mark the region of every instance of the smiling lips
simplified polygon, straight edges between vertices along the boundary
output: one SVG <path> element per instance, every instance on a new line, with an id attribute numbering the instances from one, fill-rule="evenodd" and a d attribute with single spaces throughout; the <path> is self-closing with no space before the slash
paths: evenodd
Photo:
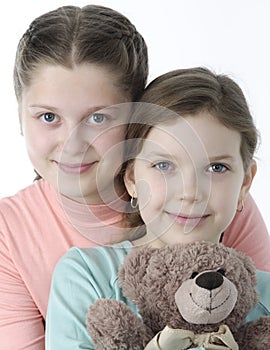
<path id="1" fill-rule="evenodd" d="M 95 163 L 96 162 L 90 163 L 75 163 L 73 164 L 56 162 L 56 163 L 60 170 L 67 174 L 81 174 L 89 170 Z"/>
<path id="2" fill-rule="evenodd" d="M 194 216 L 181 214 L 172 214 L 168 213 L 174 220 L 177 224 L 183 225 L 196 226 L 199 224 L 200 224 L 206 220 L 209 216 L 209 215 L 198 216 Z"/>

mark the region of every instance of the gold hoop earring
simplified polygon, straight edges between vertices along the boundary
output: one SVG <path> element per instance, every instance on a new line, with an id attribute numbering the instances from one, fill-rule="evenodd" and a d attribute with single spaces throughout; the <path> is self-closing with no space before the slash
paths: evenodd
<path id="1" fill-rule="evenodd" d="M 138 201 L 136 197 L 134 197 L 134 192 L 130 200 L 130 204 L 133 209 L 136 209 L 138 206 Z"/>
<path id="2" fill-rule="evenodd" d="M 244 208 L 244 202 L 242 199 L 239 204 L 238 202 L 237 211 L 238 212 L 242 212 Z"/>

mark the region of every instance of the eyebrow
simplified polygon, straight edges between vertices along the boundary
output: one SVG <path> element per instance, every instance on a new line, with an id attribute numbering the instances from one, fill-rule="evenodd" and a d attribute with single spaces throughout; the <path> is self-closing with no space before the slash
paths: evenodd
<path id="1" fill-rule="evenodd" d="M 213 161 L 224 160 L 229 160 L 234 161 L 235 159 L 236 158 L 231 155 L 223 154 L 225 155 L 220 154 L 222 155 L 210 156 L 209 159 L 210 161 L 215 162 Z"/>
<path id="2" fill-rule="evenodd" d="M 118 107 L 113 105 L 111 106 L 97 106 L 89 107 L 89 108 L 86 113 L 86 115 L 92 114 L 92 113 L 107 109 L 115 109 L 115 111 Z M 58 113 L 61 111 L 56 107 L 44 104 L 33 104 L 28 106 L 30 108 L 41 108 L 54 111 Z"/>
<path id="3" fill-rule="evenodd" d="M 98 106 L 88 107 L 91 109 L 96 109 L 94 110 L 109 108 L 113 108 L 115 109 L 120 108 L 118 106 L 114 105 L 100 105 L 102 106 Z M 32 104 L 28 106 L 31 107 L 35 107 L 52 108 L 57 109 L 56 107 L 44 104 Z"/>
<path id="4" fill-rule="evenodd" d="M 170 153 L 150 151 L 151 152 L 142 152 L 141 155 L 143 155 L 143 156 L 148 158 L 152 157 L 169 158 L 176 158 L 176 156 L 174 154 Z"/>
<path id="5" fill-rule="evenodd" d="M 141 157 L 142 156 L 147 159 L 153 157 L 157 157 L 169 159 L 177 159 L 177 155 L 176 155 L 172 153 L 159 152 L 151 151 L 149 152 L 141 153 Z M 226 154 L 223 154 L 219 155 L 209 156 L 208 158 L 211 163 L 218 161 L 224 160 L 231 161 L 235 161 L 235 157 L 231 156 L 233 155 Z"/>

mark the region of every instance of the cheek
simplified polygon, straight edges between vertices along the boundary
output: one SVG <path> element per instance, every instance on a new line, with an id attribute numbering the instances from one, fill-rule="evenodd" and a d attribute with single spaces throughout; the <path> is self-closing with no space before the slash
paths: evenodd
<path id="1" fill-rule="evenodd" d="M 222 189 L 219 190 L 211 193 L 210 200 L 212 203 L 216 211 L 218 211 L 221 215 L 228 216 L 234 216 L 236 212 L 237 207 L 238 197 L 240 189 L 239 187 L 233 187 L 232 185 L 226 187 L 226 190 Z"/>
<path id="2" fill-rule="evenodd" d="M 101 161 L 99 164 L 98 172 L 101 177 L 107 176 L 111 178 L 112 177 L 116 177 L 119 172 L 121 168 L 123 163 L 124 143 L 124 130 L 120 129 L 121 130 L 111 130 L 105 133 L 97 139 L 91 144 L 90 151 L 93 147 L 95 151 L 100 157 Z"/>
<path id="3" fill-rule="evenodd" d="M 100 155 L 109 156 L 114 154 L 117 155 L 118 153 L 118 157 L 119 159 L 119 155 L 123 155 L 124 145 L 124 141 L 125 129 L 122 127 L 116 127 L 105 132 L 100 136 L 95 139 L 92 145 L 97 150 Z"/>
<path id="4" fill-rule="evenodd" d="M 55 143 L 53 138 L 47 137 L 48 135 L 44 138 L 44 133 L 38 132 L 37 130 L 25 129 L 24 136 L 25 141 L 27 150 L 30 155 L 45 155 L 49 153 L 53 148 Z"/>
<path id="5" fill-rule="evenodd" d="M 164 179 L 152 177 L 148 179 L 145 177 L 136 180 L 136 187 L 140 208 L 142 210 L 148 213 L 154 212 L 158 213 L 162 210 L 167 199 L 168 194 L 167 192 L 166 183 Z"/>

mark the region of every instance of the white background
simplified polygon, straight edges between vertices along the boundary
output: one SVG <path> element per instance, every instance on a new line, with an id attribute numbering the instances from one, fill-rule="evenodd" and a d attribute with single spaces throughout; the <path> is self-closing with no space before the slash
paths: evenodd
<path id="1" fill-rule="evenodd" d="M 262 142 L 257 153 L 258 171 L 251 192 L 257 203 L 270 231 L 270 191 L 268 183 L 270 179 L 270 120 L 270 66 L 270 0 L 264 0 L 121 0 L 101 1 L 97 0 L 92 3 L 111 7 L 126 15 L 143 35 L 148 45 L 150 62 L 150 81 L 160 74 L 173 69 L 203 65 L 213 69 L 218 73 L 222 72 L 228 74 L 237 81 L 245 93 L 257 125 L 261 133 Z M 26 153 L 23 138 L 20 134 L 17 113 L 17 106 L 13 90 L 12 81 L 13 64 L 17 43 L 33 19 L 43 13 L 59 6 L 72 4 L 82 6 L 90 2 L 86 0 L 9 0 L 1 10 L 0 19 L 1 50 L 0 61 L 1 106 L 0 151 L 1 166 L 0 173 L 0 197 L 11 195 L 32 182 L 34 174 Z"/>

